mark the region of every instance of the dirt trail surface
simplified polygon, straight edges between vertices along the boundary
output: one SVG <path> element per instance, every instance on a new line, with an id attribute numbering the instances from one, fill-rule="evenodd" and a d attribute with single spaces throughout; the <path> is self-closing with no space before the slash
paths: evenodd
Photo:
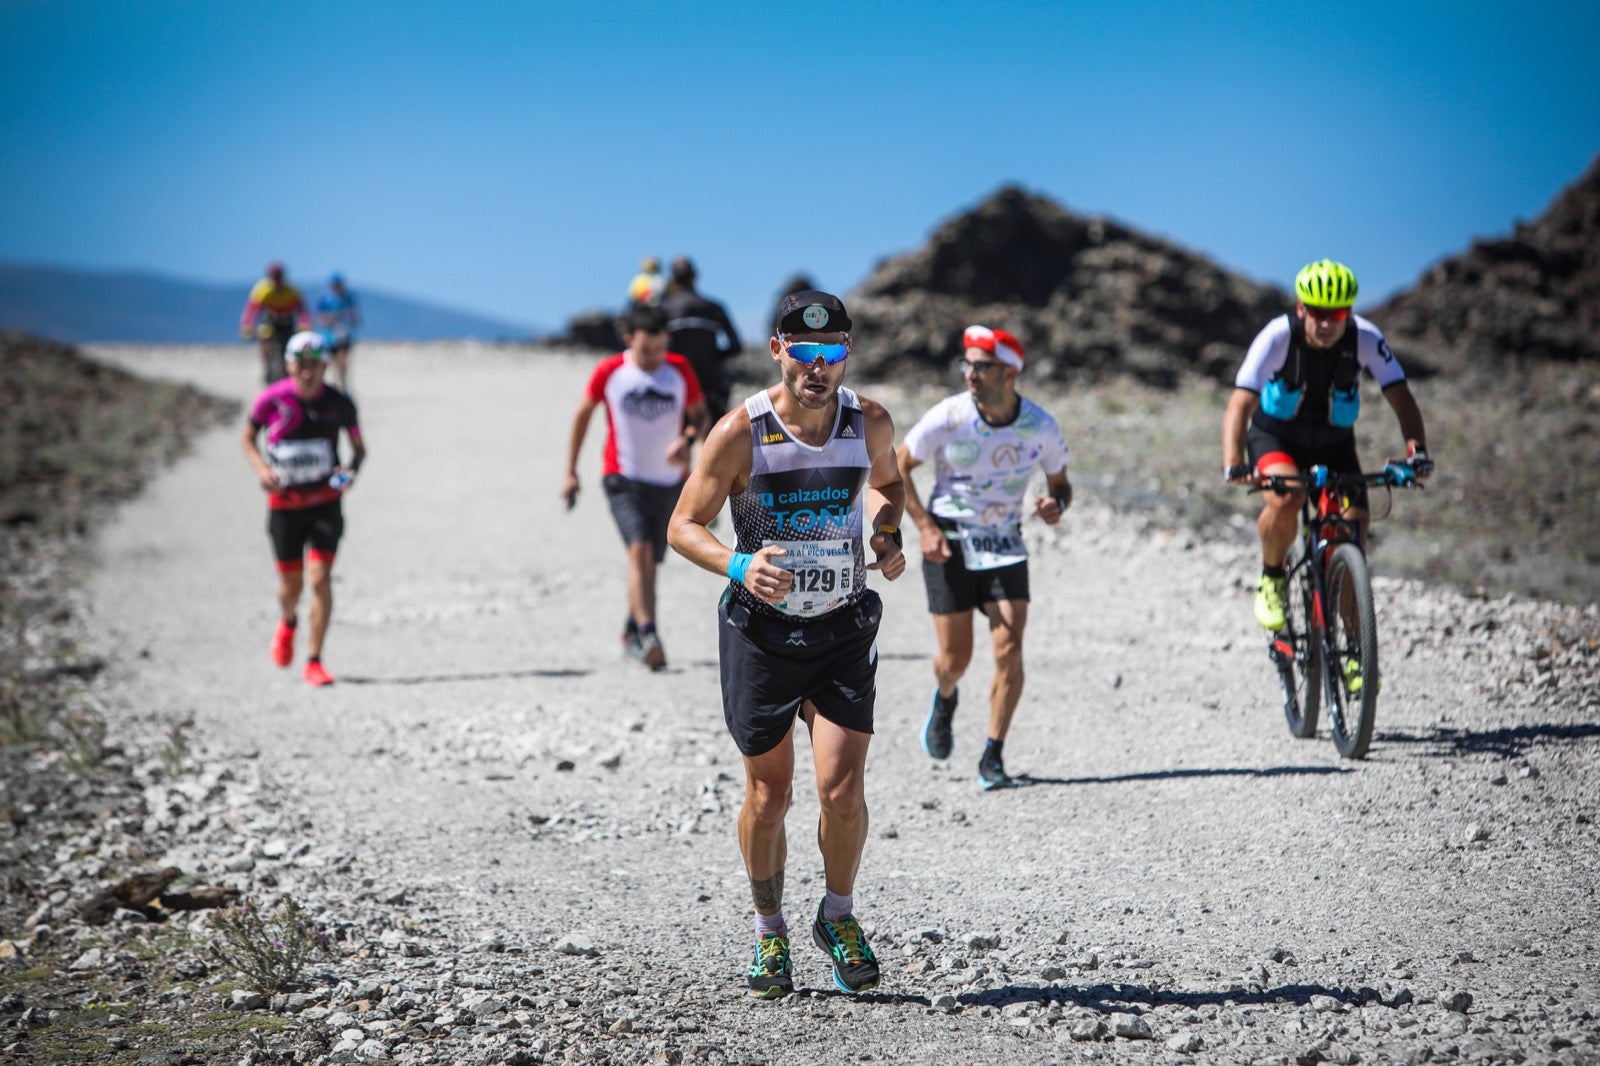
<path id="1" fill-rule="evenodd" d="M 806 930 L 822 891 L 806 743 L 791 817 L 787 904 L 800 992 L 775 1004 L 751 1002 L 742 985 L 752 943 L 750 896 L 734 838 L 743 774 L 721 720 L 713 622 L 721 581 L 672 555 L 662 572 L 660 623 L 671 667 L 653 676 L 620 656 L 624 559 L 598 484 L 601 419 L 591 427 L 578 509 L 567 515 L 556 498 L 570 415 L 593 360 L 464 345 L 364 346 L 356 353 L 357 397 L 372 456 L 349 500 L 326 663 L 340 683 L 314 691 L 267 657 L 275 610 L 264 500 L 237 448 L 238 426 L 210 433 L 102 534 L 92 602 L 121 714 L 187 716 L 229 780 L 266 782 L 266 811 L 241 820 L 239 857 L 180 847 L 164 861 L 362 920 L 369 940 L 308 993 L 269 1005 L 331 1055 L 412 1062 L 675 1061 L 1600 1062 L 1600 621 L 1595 612 L 1511 599 L 1486 602 L 1407 582 L 1377 580 L 1384 674 L 1377 737 L 1365 762 L 1341 762 L 1329 740 L 1288 737 L 1262 636 L 1252 623 L 1253 544 L 1209 544 L 1108 507 L 1089 485 L 1058 530 L 1029 526 L 1034 557 L 1025 695 L 1005 751 L 1026 787 L 984 795 L 974 781 L 990 670 L 984 634 L 963 687 L 954 759 L 932 764 L 916 740 L 930 689 L 932 635 L 917 566 L 885 585 L 877 723 L 866 784 L 873 823 L 855 899 L 885 971 L 879 991 L 854 999 L 837 994 Z M 252 363 L 240 349 L 105 349 L 96 357 L 243 400 L 253 393 Z M 916 417 L 892 389 L 861 387 L 888 402 L 902 433 Z M 1068 426 L 1075 451 L 1095 448 L 1093 426 Z M 1195 456 L 1196 477 L 1214 474 L 1212 456 Z"/>

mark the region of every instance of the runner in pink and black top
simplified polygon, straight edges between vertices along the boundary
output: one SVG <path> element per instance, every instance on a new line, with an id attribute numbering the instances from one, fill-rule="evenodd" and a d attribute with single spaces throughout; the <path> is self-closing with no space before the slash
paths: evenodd
<path id="1" fill-rule="evenodd" d="M 657 671 L 667 663 L 655 624 L 655 571 L 665 557 L 668 524 L 685 480 L 691 442 L 703 438 L 709 427 L 709 417 L 699 381 L 686 358 L 667 351 L 666 317 L 659 307 L 644 305 L 631 308 L 621 323 L 628 349 L 599 362 L 574 415 L 562 493 L 570 510 L 580 490 L 577 462 L 594 410 L 604 405 L 609 423 L 602 459 L 602 479 L 612 514 L 626 546 L 629 560 L 628 615 L 622 637 L 625 653 Z"/>
<path id="2" fill-rule="evenodd" d="M 341 500 L 367 454 L 352 399 L 323 382 L 328 352 L 321 334 L 304 331 L 291 338 L 286 352 L 288 377 L 267 387 L 253 402 L 242 436 L 243 450 L 268 498 L 269 529 L 279 574 L 280 619 L 272 644 L 272 660 L 282 668 L 292 663 L 298 604 L 308 573 L 312 589 L 311 630 L 305 676 L 312 685 L 332 684 L 333 679 L 321 665 L 321 652 L 332 610 L 330 573 L 344 526 Z M 338 446 L 341 429 L 350 440 L 350 463 L 343 463 Z"/>

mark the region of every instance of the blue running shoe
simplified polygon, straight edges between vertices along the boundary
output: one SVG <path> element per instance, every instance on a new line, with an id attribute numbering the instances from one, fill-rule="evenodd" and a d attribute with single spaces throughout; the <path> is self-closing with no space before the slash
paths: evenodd
<path id="1" fill-rule="evenodd" d="M 999 755 L 986 752 L 978 764 L 978 779 L 981 789 L 985 791 L 1015 787 L 1016 781 L 1005 772 L 1002 759 Z"/>
<path id="2" fill-rule="evenodd" d="M 953 749 L 952 720 L 958 703 L 959 691 L 953 692 L 948 698 L 941 696 L 937 687 L 933 691 L 929 711 L 922 731 L 921 740 L 925 752 L 930 758 L 941 760 L 949 757 Z"/>
<path id="3" fill-rule="evenodd" d="M 833 921 L 826 920 L 821 903 L 813 927 L 813 937 L 816 944 L 828 953 L 832 962 L 835 983 L 840 990 L 849 993 L 861 993 L 876 987 L 880 976 L 879 965 L 858 922 L 852 915 Z"/>

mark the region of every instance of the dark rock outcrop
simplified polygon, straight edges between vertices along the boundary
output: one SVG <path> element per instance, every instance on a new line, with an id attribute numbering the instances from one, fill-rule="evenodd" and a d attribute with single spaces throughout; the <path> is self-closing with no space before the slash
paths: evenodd
<path id="1" fill-rule="evenodd" d="M 617 318 L 620 313 L 598 310 L 577 314 L 569 320 L 565 330 L 560 334 L 544 338 L 541 343 L 548 345 L 566 347 L 585 347 L 614 353 L 625 347 L 618 326 Z"/>
<path id="2" fill-rule="evenodd" d="M 1579 179 L 1560 193 L 1534 223 L 1518 223 L 1509 237 L 1475 241 L 1465 253 L 1442 260 L 1425 272 L 1417 285 L 1370 312 L 1398 347 L 1421 351 L 1428 360 L 1452 367 L 1493 366 L 1505 360 L 1532 359 L 1577 362 L 1600 360 L 1600 159 L 1598 155 Z"/>
<path id="3" fill-rule="evenodd" d="M 1008 185 L 967 213 L 941 224 L 922 249 L 882 262 L 867 280 L 847 296 L 860 358 L 874 374 L 941 374 L 960 353 L 961 329 L 975 322 L 1013 331 L 1026 348 L 1030 377 L 1061 379 L 1073 371 L 1102 375 L 1129 373 L 1154 384 L 1169 385 L 1187 371 L 1229 380 L 1251 339 L 1270 318 L 1293 304 L 1286 292 L 1227 272 L 1208 259 L 1105 218 L 1077 216 L 1049 199 Z"/>

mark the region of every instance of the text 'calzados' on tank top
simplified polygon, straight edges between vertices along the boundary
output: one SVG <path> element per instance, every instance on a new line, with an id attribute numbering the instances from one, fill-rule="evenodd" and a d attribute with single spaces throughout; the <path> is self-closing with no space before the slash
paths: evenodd
<path id="1" fill-rule="evenodd" d="M 827 442 L 818 447 L 796 441 L 773 410 L 770 398 L 764 390 L 744 401 L 751 425 L 752 461 L 748 486 L 730 499 L 737 552 L 753 553 L 768 545 L 779 545 L 786 553 L 773 561 L 796 576 L 788 596 L 774 605 L 757 600 L 741 587 L 734 588 L 735 597 L 759 611 L 803 618 L 815 618 L 852 602 L 866 586 L 861 494 L 871 463 L 866 443 L 863 411 L 854 392 L 841 386 L 836 421 Z"/>

